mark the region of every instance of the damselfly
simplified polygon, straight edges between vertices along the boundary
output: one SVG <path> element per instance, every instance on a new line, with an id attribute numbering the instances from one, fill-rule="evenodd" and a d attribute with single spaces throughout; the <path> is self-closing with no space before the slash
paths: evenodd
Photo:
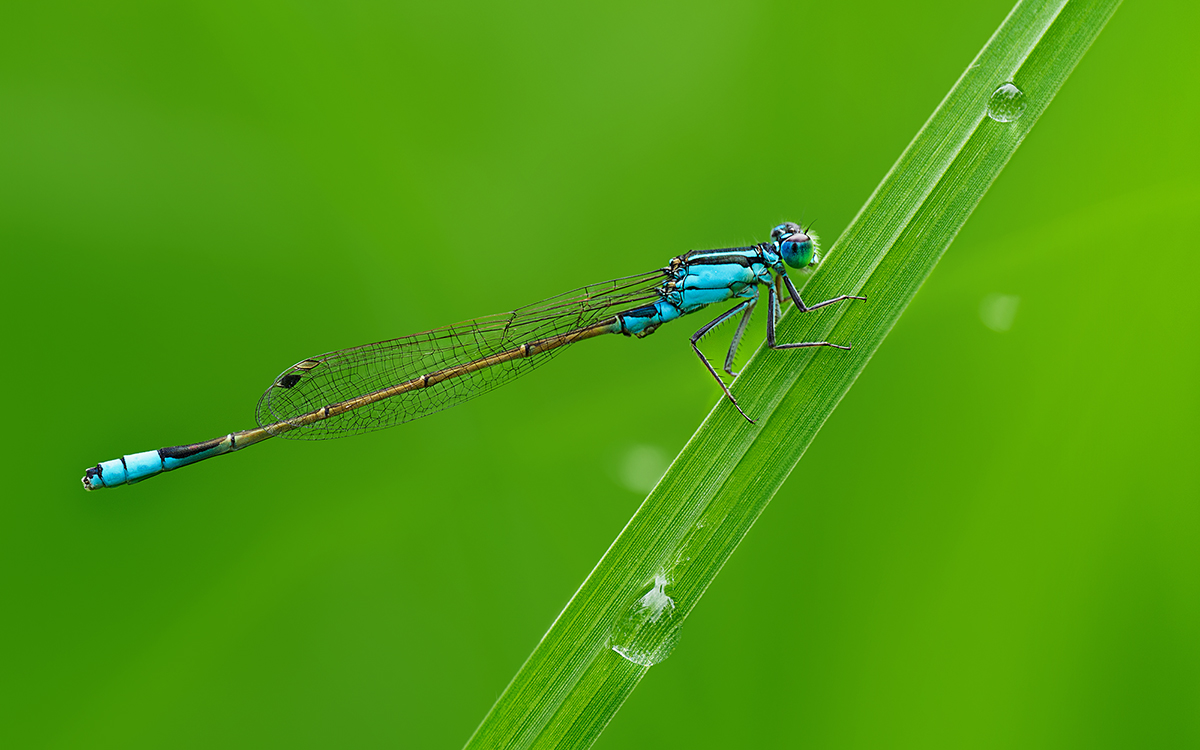
<path id="1" fill-rule="evenodd" d="M 827 342 L 777 343 L 775 328 L 784 291 L 802 313 L 845 300 L 866 298 L 844 295 L 806 306 L 783 265 L 801 269 L 818 264 L 816 236 L 791 222 L 774 227 L 770 241 L 747 247 L 687 252 L 660 269 L 581 288 L 504 314 L 469 321 L 409 336 L 337 351 L 301 361 L 283 372 L 260 398 L 255 415 L 259 428 L 232 433 L 209 441 L 127 455 L 87 469 L 82 482 L 88 490 L 136 482 L 156 474 L 241 449 L 272 437 L 315 440 L 343 437 L 404 423 L 461 403 L 508 382 L 546 362 L 572 343 L 605 334 L 645 337 L 664 324 L 715 303 L 737 300 L 737 304 L 695 332 L 691 346 L 736 409 L 751 423 L 716 370 L 699 349 L 698 342 L 715 327 L 741 313 L 723 368 L 732 377 L 734 357 L 758 299 L 760 283 L 768 289 L 767 342 L 772 349 L 815 347 L 851 348 Z"/>

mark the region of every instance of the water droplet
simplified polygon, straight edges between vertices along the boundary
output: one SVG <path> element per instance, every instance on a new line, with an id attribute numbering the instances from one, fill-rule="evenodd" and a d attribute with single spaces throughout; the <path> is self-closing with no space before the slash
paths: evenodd
<path id="1" fill-rule="evenodd" d="M 637 493 L 646 493 L 653 489 L 665 472 L 669 465 L 669 457 L 658 447 L 650 445 L 633 445 L 622 457 L 619 468 L 619 478 L 623 486 Z"/>
<path id="2" fill-rule="evenodd" d="M 997 332 L 1005 332 L 1011 329 L 1016 315 L 1020 300 L 1019 296 L 992 293 L 985 296 L 981 302 L 979 310 L 980 318 L 984 325 Z"/>
<path id="3" fill-rule="evenodd" d="M 651 666 L 665 660 L 678 642 L 682 623 L 674 601 L 665 593 L 665 587 L 671 583 L 665 575 L 657 574 L 654 580 L 623 614 L 614 628 L 610 641 L 611 649 L 631 662 L 645 666 Z"/>
<path id="4" fill-rule="evenodd" d="M 993 120 L 1004 123 L 1012 122 L 1018 120 L 1024 112 L 1027 104 L 1024 93 L 1011 82 L 1007 82 L 996 89 L 990 97 L 987 107 L 987 115 Z"/>

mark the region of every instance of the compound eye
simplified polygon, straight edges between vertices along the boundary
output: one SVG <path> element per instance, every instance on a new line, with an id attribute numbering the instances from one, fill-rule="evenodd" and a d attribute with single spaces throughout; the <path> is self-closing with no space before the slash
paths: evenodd
<path id="1" fill-rule="evenodd" d="M 780 253 L 784 262 L 795 268 L 803 268 L 810 264 L 815 253 L 815 248 L 811 237 L 801 231 L 789 236 L 779 244 Z"/>

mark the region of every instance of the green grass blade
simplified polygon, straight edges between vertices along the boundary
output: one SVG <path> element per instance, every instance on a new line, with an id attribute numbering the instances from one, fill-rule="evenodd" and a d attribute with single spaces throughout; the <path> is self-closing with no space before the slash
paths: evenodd
<path id="1" fill-rule="evenodd" d="M 672 600 L 628 637 L 636 650 L 660 658 L 685 618 L 798 461 L 819 429 L 855 380 L 982 197 L 1119 4 L 1119 0 L 1030 1 L 1018 3 L 907 148 L 804 288 L 805 299 L 815 301 L 845 293 L 864 294 L 869 302 L 845 303 L 806 315 L 788 314 L 780 324 L 780 340 L 853 342 L 853 351 L 806 350 L 756 353 L 734 387 L 742 407 L 760 421 L 751 427 L 726 402 L 718 404 L 564 609 L 471 738 L 467 747 L 586 747 L 592 744 L 649 668 L 624 659 L 610 649 L 612 632 L 629 632 L 627 614 L 640 611 L 638 601 L 657 577 Z M 1011 81 L 1024 92 L 1024 113 L 1010 123 L 987 117 L 988 100 L 999 85 Z"/>

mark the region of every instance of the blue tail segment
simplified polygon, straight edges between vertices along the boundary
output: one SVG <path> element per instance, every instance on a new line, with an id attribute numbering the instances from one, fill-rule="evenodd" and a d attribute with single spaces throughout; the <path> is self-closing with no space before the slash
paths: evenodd
<path id="1" fill-rule="evenodd" d="M 234 433 L 198 444 L 168 447 L 156 450 L 127 455 L 120 458 L 104 462 L 86 470 L 83 482 L 85 489 L 90 490 L 135 483 L 164 472 L 236 450 L 240 447 Z"/>

